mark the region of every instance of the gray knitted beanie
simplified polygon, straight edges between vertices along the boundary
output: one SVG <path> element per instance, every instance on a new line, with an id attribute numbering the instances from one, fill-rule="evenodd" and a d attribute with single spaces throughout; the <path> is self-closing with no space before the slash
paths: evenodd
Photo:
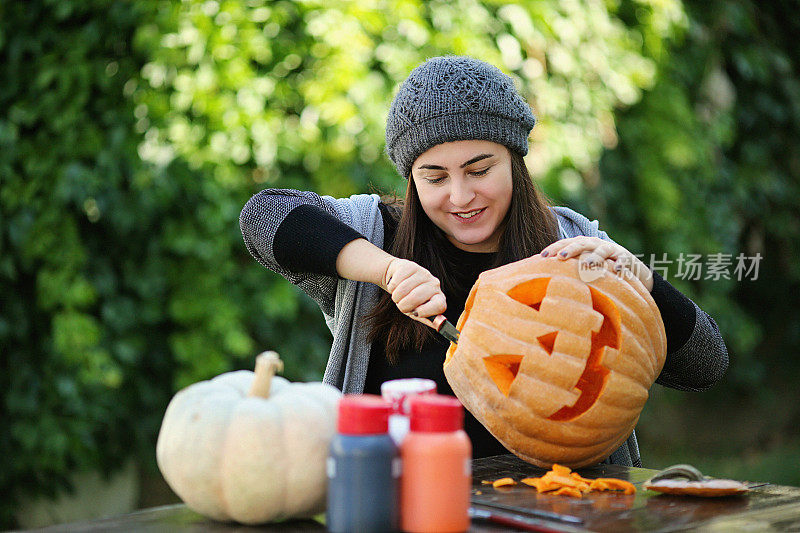
<path id="1" fill-rule="evenodd" d="M 460 140 L 487 140 L 501 144 L 523 155 L 528 152 L 528 137 L 536 121 L 529 106 L 516 90 L 511 78 L 492 65 L 467 56 L 443 56 L 430 59 L 416 67 L 401 85 L 389 111 L 386 127 L 386 152 L 404 178 L 408 178 L 414 161 L 429 148 L 441 143 Z"/>

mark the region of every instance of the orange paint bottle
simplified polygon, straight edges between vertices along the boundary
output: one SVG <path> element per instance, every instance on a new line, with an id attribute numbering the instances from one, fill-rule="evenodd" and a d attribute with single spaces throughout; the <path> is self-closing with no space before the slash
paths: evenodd
<path id="1" fill-rule="evenodd" d="M 470 502 L 471 476 L 471 444 L 463 428 L 464 411 L 460 402 L 455 397 L 440 395 L 423 395 L 412 398 L 410 402 L 410 430 L 400 447 L 403 469 L 401 477 L 401 527 L 403 531 L 415 533 L 430 532 L 459 532 L 468 530 L 470 526 L 468 511 Z"/>

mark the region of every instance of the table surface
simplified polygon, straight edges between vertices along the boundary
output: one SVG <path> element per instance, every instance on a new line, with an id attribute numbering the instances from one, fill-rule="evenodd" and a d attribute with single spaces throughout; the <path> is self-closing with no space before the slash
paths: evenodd
<path id="1" fill-rule="evenodd" d="M 578 517 L 583 523 L 575 524 L 540 519 L 534 519 L 548 531 L 660 531 L 683 531 L 697 529 L 721 531 L 796 531 L 800 529 L 800 488 L 767 484 L 755 487 L 746 495 L 721 498 L 698 498 L 664 495 L 644 490 L 641 485 L 654 474 L 655 470 L 614 465 L 599 465 L 577 471 L 586 478 L 613 477 L 630 480 L 637 488 L 637 494 L 628 496 L 606 493 L 590 493 L 581 499 L 537 493 L 535 489 L 522 484 L 497 489 L 481 482 L 510 476 L 518 481 L 525 477 L 540 476 L 545 472 L 509 454 L 473 460 L 472 505 L 479 509 L 487 509 L 482 504 L 505 505 Z M 186 532 L 325 531 L 324 526 L 313 520 L 291 521 L 255 527 L 210 521 L 180 504 L 147 509 L 121 516 L 93 521 L 52 526 L 41 530 L 49 533 L 84 531 L 164 532 Z M 515 530 L 475 520 L 470 531 L 486 533 Z"/>

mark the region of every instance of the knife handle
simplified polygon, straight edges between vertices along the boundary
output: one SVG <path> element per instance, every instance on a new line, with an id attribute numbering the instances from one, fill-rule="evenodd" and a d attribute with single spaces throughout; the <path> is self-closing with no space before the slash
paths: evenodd
<path id="1" fill-rule="evenodd" d="M 434 317 L 412 317 L 413 319 L 423 323 L 437 331 L 437 332 L 441 330 L 442 326 L 447 322 L 447 318 L 443 315 L 439 314 Z"/>
<path id="2" fill-rule="evenodd" d="M 437 332 L 441 330 L 442 327 L 447 320 L 445 316 L 440 314 L 441 315 L 438 315 L 432 319 L 430 319 L 432 323 L 432 326 Z"/>
<path id="3" fill-rule="evenodd" d="M 559 533 L 560 530 L 552 528 L 537 522 L 528 520 L 524 518 L 520 518 L 512 516 L 506 516 L 495 514 L 488 520 L 496 524 L 521 529 L 526 531 L 530 531 L 546 533 Z"/>

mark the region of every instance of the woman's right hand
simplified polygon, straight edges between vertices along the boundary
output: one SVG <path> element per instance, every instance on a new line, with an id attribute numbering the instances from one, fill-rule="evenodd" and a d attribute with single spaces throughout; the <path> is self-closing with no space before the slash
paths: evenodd
<path id="1" fill-rule="evenodd" d="M 412 261 L 394 257 L 388 264 L 383 280 L 382 288 L 391 294 L 392 299 L 400 311 L 411 318 L 431 327 L 431 320 L 425 317 L 434 317 L 445 312 L 446 308 L 446 298 L 440 287 L 440 281 L 425 268 Z"/>

